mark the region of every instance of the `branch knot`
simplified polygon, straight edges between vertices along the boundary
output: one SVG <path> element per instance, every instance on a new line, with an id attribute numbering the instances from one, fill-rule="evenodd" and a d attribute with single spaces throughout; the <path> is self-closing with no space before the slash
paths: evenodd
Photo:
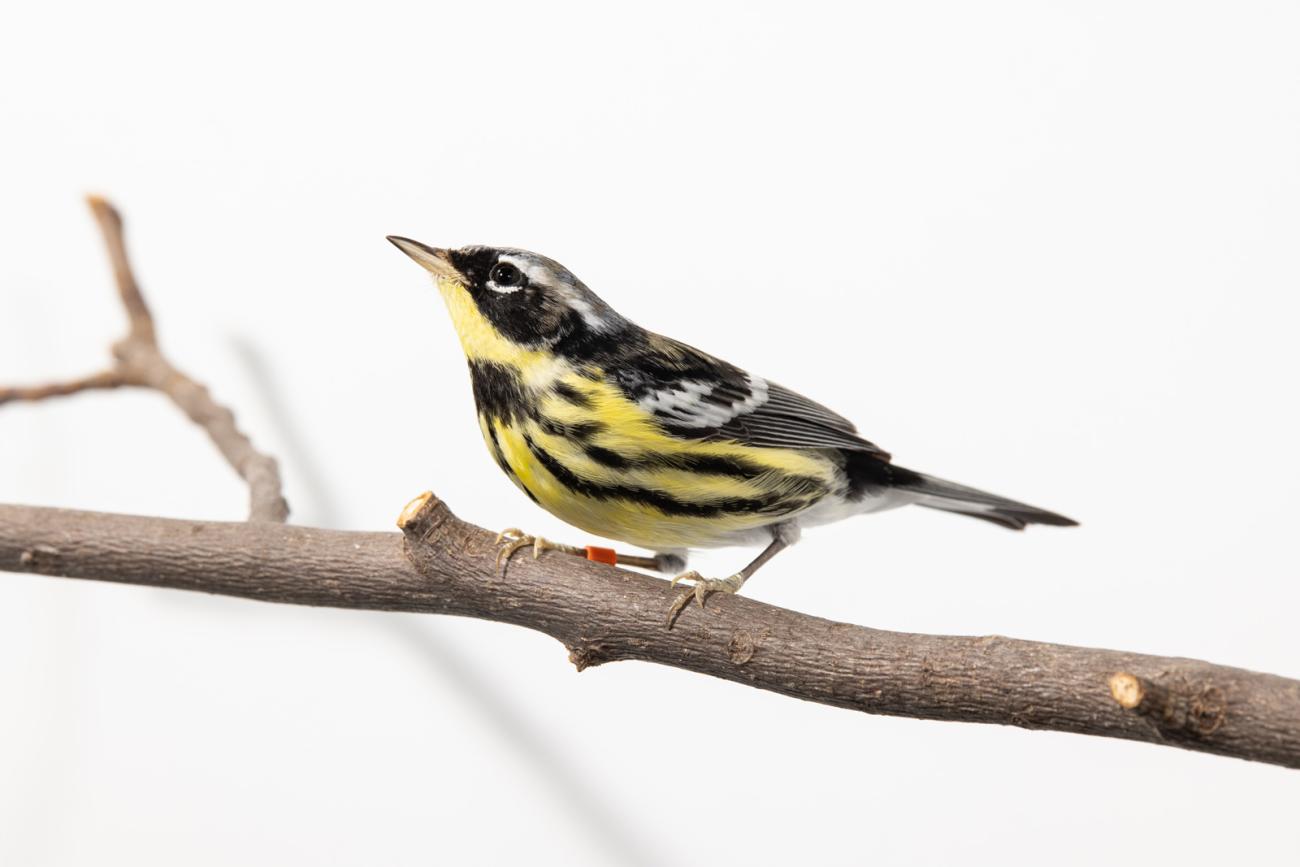
<path id="1" fill-rule="evenodd" d="M 1182 675 L 1164 676 L 1161 681 L 1145 679 L 1127 672 L 1118 672 L 1111 676 L 1109 684 L 1112 696 L 1121 707 L 1145 717 L 1164 735 L 1204 738 L 1217 733 L 1227 723 L 1228 703 L 1224 689 L 1210 681 L 1193 681 Z"/>

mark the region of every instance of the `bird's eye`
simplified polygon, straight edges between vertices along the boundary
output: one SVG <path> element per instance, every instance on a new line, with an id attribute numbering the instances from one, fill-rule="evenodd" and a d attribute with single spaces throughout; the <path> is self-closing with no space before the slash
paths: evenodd
<path id="1" fill-rule="evenodd" d="M 490 272 L 489 279 L 498 286 L 509 287 L 519 285 L 523 276 L 520 270 L 514 265 L 507 262 L 500 262 Z"/>

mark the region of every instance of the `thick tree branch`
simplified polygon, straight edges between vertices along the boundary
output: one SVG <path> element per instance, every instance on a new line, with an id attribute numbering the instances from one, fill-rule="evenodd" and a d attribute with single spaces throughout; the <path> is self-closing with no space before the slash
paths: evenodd
<path id="1" fill-rule="evenodd" d="M 160 350 L 153 319 L 136 280 L 125 248 L 122 220 L 118 211 L 102 197 L 92 196 L 87 199 L 104 238 L 121 300 L 128 315 L 128 334 L 112 346 L 116 364 L 109 370 L 71 381 L 41 386 L 0 389 L 0 404 L 17 400 L 36 400 L 70 395 L 89 390 L 134 386 L 160 391 L 208 434 L 226 460 L 250 486 L 250 520 L 283 522 L 288 517 L 288 506 L 281 493 L 281 481 L 276 460 L 256 450 L 248 437 L 238 429 L 232 412 L 215 401 L 205 387 L 178 370 Z"/>
<path id="2" fill-rule="evenodd" d="M 0 506 L 0 569 L 184 589 L 294 604 L 451 614 L 510 623 L 545 632 L 562 642 L 579 669 L 614 660 L 638 658 L 817 702 L 866 712 L 930 719 L 991 723 L 1137 740 L 1300 768 L 1300 681 L 1197 661 L 1015 640 L 996 636 L 964 637 L 893 633 L 820 619 L 741 597 L 713 597 L 705 610 L 690 606 L 672 631 L 664 628 L 663 613 L 672 596 L 667 581 L 558 554 L 516 558 L 505 575 L 494 564 L 493 534 L 458 520 L 439 500 L 425 494 L 403 512 L 403 534 L 330 531 L 263 523 L 196 522 L 17 506 Z"/>
<path id="3" fill-rule="evenodd" d="M 0 570 L 176 588 L 285 603 L 460 615 L 520 625 L 558 638 L 579 670 L 613 660 L 640 658 L 816 702 L 868 712 L 919 718 L 990 723 L 1138 740 L 1300 768 L 1300 681 L 1196 661 L 1006 639 L 893 633 L 829 621 L 734 596 L 713 597 L 707 610 L 688 606 L 672 631 L 663 624 L 672 589 L 662 580 L 557 554 L 514 560 L 507 575 L 496 568 L 494 535 L 459 520 L 430 493 L 413 500 L 398 520 L 404 534 L 342 532 L 288 526 L 276 462 L 258 451 L 203 386 L 177 371 L 158 348 L 154 324 L 127 260 L 118 213 L 102 199 L 92 198 L 130 323 L 128 335 L 114 346 L 115 366 L 102 373 L 57 385 L 0 390 L 0 400 L 34 400 L 129 384 L 162 391 L 208 433 L 227 460 L 249 482 L 252 523 L 215 523 L 0 505 Z"/>

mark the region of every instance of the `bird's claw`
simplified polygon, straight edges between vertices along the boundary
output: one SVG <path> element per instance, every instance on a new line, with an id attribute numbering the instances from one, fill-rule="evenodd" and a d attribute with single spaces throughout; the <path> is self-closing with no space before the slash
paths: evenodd
<path id="1" fill-rule="evenodd" d="M 707 579 L 702 577 L 698 571 L 692 570 L 674 577 L 670 583 L 670 587 L 676 587 L 680 582 L 689 581 L 693 583 L 676 597 L 669 607 L 667 625 L 671 627 L 681 612 L 693 598 L 702 610 L 708 596 L 716 592 L 736 594 L 745 581 L 739 573 L 726 579 Z"/>
<path id="2" fill-rule="evenodd" d="M 511 559 L 518 551 L 531 545 L 533 549 L 533 559 L 538 559 L 544 551 L 555 549 L 559 547 L 544 538 L 528 534 L 518 528 L 506 528 L 497 534 L 496 541 L 498 548 L 496 559 L 496 564 L 502 567 L 503 576 Z"/>

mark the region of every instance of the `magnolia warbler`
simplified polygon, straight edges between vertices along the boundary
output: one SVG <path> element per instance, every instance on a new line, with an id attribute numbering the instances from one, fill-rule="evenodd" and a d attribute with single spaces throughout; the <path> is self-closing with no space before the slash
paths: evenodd
<path id="1" fill-rule="evenodd" d="M 763 552 L 731 577 L 715 581 L 687 571 L 673 579 L 690 583 L 670 604 L 669 623 L 693 597 L 702 606 L 710 592 L 735 593 L 757 569 L 798 538 L 802 528 L 909 504 L 967 515 L 1019 531 L 1028 524 L 1075 525 L 1075 521 L 1045 510 L 896 466 L 888 453 L 860 436 L 850 420 L 795 392 L 675 340 L 650 332 L 621 316 L 563 266 L 547 257 L 518 249 L 477 246 L 440 250 L 400 236 L 387 238 L 435 277 L 467 357 L 481 433 L 497 465 L 529 498 L 559 518 L 586 531 L 655 551 L 655 557 L 626 557 L 604 549 L 557 545 L 512 528 L 499 535 L 498 561 L 531 544 L 534 556 L 551 549 L 672 572 L 685 569 L 687 549 L 763 543 Z"/>

